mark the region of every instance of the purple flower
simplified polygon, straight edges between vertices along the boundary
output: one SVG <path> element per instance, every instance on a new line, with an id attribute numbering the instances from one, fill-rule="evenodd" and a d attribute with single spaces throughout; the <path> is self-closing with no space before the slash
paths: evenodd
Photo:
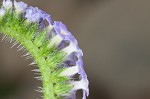
<path id="1" fill-rule="evenodd" d="M 38 8 L 37 7 L 33 8 L 34 7 L 29 7 L 26 9 L 26 13 L 25 18 L 27 18 L 28 21 L 33 22 L 39 21 L 39 20 L 41 17 L 40 13 L 38 12 Z"/>
<path id="2" fill-rule="evenodd" d="M 75 39 L 71 33 L 71 32 L 68 31 L 67 28 L 62 22 L 54 21 L 54 26 L 53 24 L 54 29 L 58 35 L 62 37 L 64 41 L 65 40 L 74 41 Z"/>
<path id="3" fill-rule="evenodd" d="M 81 48 L 80 51 L 78 51 L 73 52 L 66 57 L 65 65 L 66 63 L 67 65 L 68 66 L 66 70 L 61 73 L 61 76 L 69 76 L 69 77 L 74 75 L 78 73 L 80 76 L 80 81 L 71 81 L 71 84 L 75 87 L 73 87 L 72 91 L 75 92 L 78 90 L 82 89 L 83 91 L 83 98 L 81 99 L 86 99 L 86 96 L 90 95 L 89 94 L 89 87 L 88 89 L 89 82 L 87 78 L 87 76 L 84 70 L 82 56 L 83 54 Z M 74 65 L 70 67 L 69 65 Z M 77 49 L 79 50 L 79 48 Z"/>
<path id="4" fill-rule="evenodd" d="M 75 56 L 71 57 L 72 60 L 75 60 L 76 62 L 76 66 L 78 67 L 78 74 L 80 75 L 80 79 L 82 80 L 73 82 L 74 88 L 72 89 L 77 90 L 82 89 L 83 91 L 83 98 L 81 99 L 86 99 L 86 95 L 87 97 L 89 95 L 89 91 L 88 87 L 89 83 L 87 79 L 87 76 L 84 70 L 82 57 L 82 53 L 78 52 L 75 52 L 74 55 L 76 55 L 78 59 L 76 60 L 78 61 L 76 61 Z"/>
<path id="5" fill-rule="evenodd" d="M 89 83 L 87 79 L 87 76 L 84 70 L 82 57 L 83 55 L 82 51 L 78 46 L 78 44 L 76 40 L 70 32 L 68 31 L 66 26 L 61 22 L 59 22 L 55 21 L 54 24 L 54 30 L 56 31 L 57 35 L 59 35 L 63 40 L 59 45 L 58 47 L 63 51 L 67 53 L 66 60 L 64 62 L 65 65 L 69 67 L 64 71 L 60 74 L 63 76 L 72 76 L 76 74 L 77 72 L 80 76 L 80 81 L 74 81 L 70 83 L 75 87 L 71 90 L 75 91 L 81 89 L 83 90 L 83 98 L 81 99 L 86 99 L 86 95 L 87 96 L 89 95 L 89 91 L 88 87 Z M 67 46 L 66 47 L 66 43 L 63 41 L 69 41 L 69 45 Z M 77 60 L 76 58 L 77 56 Z"/>
<path id="6" fill-rule="evenodd" d="M 0 17 L 3 17 L 4 16 L 6 11 L 4 10 L 6 9 L 2 8 L 0 10 Z"/>
<path id="7" fill-rule="evenodd" d="M 50 26 L 51 24 L 52 26 L 52 20 L 50 16 L 50 15 L 43 11 L 39 9 L 38 12 L 39 12 L 41 17 L 42 17 L 42 20 L 45 20 L 46 19 Z"/>
<path id="8" fill-rule="evenodd" d="M 70 41 L 66 40 L 62 40 L 58 46 L 58 47 L 60 50 L 68 46 L 68 45 Z"/>
<path id="9" fill-rule="evenodd" d="M 16 0 L 14 2 L 14 6 L 16 10 L 17 13 L 24 12 L 28 5 L 26 3 L 22 2 L 16 2 Z"/>
<path id="10" fill-rule="evenodd" d="M 55 43 L 57 45 L 58 43 L 58 47 L 61 49 L 65 47 L 62 46 L 65 46 L 62 41 L 69 41 L 69 45 L 72 45 L 71 41 L 72 42 L 74 43 L 75 42 L 75 38 L 73 36 L 67 29 L 67 28 L 62 22 L 54 21 L 52 28 L 51 27 L 50 25 L 50 29 L 52 29 L 53 27 L 55 34 L 55 35 L 52 39 L 51 41 L 53 42 L 50 42 L 50 46 L 54 45 Z M 73 47 L 75 46 L 71 47 L 71 50 L 70 51 L 72 52 L 72 48 L 75 48 Z"/>
<path id="11" fill-rule="evenodd" d="M 76 63 L 77 67 L 78 65 L 79 70 L 78 74 L 82 75 L 81 76 L 81 78 L 86 79 L 87 77 L 86 73 L 85 73 L 83 65 L 82 54 L 79 52 L 77 52 L 76 55 L 78 59 Z"/>
<path id="12" fill-rule="evenodd" d="M 74 91 L 82 89 L 83 91 L 83 95 L 82 99 L 86 99 L 86 96 L 90 95 L 89 94 L 89 87 L 88 89 L 89 82 L 87 78 L 86 79 L 82 79 L 79 81 L 74 81 L 70 83 L 75 87 L 72 89 Z"/>
<path id="13" fill-rule="evenodd" d="M 6 9 L 10 9 L 12 6 L 12 1 L 10 0 L 3 0 L 3 4 L 2 2 L 4 8 Z"/>
<path id="14" fill-rule="evenodd" d="M 69 41 L 69 46 L 63 49 L 62 50 L 68 54 L 72 53 L 73 52 L 78 52 L 82 53 L 83 56 L 82 50 L 78 47 L 78 45 L 77 41 L 71 33 L 71 32 L 68 31 L 67 28 L 62 22 L 54 21 L 54 26 L 53 24 L 54 29 L 56 32 L 56 34 L 60 36 L 63 40 L 68 41 Z M 62 44 L 61 44 L 59 45 L 64 45 Z"/>
<path id="15" fill-rule="evenodd" d="M 76 66 L 76 61 L 78 60 L 75 53 L 74 52 L 66 56 L 64 63 L 64 65 L 68 67 L 75 66 Z"/>

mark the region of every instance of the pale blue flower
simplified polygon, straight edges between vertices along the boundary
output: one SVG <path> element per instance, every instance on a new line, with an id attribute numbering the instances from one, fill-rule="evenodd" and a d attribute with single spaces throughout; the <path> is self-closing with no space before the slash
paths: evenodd
<path id="1" fill-rule="evenodd" d="M 4 10 L 6 9 L 2 8 L 0 10 L 0 17 L 3 17 L 4 16 L 6 11 Z"/>
<path id="2" fill-rule="evenodd" d="M 41 17 L 39 11 L 38 13 L 38 8 L 37 7 L 33 8 L 35 7 L 29 7 L 26 9 L 26 13 L 25 18 L 27 18 L 27 20 L 31 22 L 35 22 L 39 21 L 39 20 Z"/>
<path id="3" fill-rule="evenodd" d="M 13 8 L 12 7 L 12 1 L 10 0 L 3 0 L 3 4 L 2 2 L 4 8 L 7 9 Z"/>
<path id="4" fill-rule="evenodd" d="M 14 6 L 16 10 L 17 13 L 24 12 L 26 9 L 28 5 L 26 3 L 22 2 L 16 2 L 16 0 L 14 2 Z"/>
<path id="5" fill-rule="evenodd" d="M 61 41 L 59 45 L 58 46 L 59 49 L 67 54 L 66 57 L 65 61 L 64 62 L 64 66 L 67 66 L 68 68 L 60 74 L 63 76 L 70 76 L 70 77 L 78 73 L 80 76 L 80 81 L 71 81 L 71 84 L 75 87 L 71 90 L 74 92 L 76 92 L 76 90 L 82 89 L 83 91 L 83 98 L 81 99 L 85 99 L 87 98 L 85 97 L 89 95 L 89 91 L 88 87 L 89 83 L 87 79 L 87 76 L 84 70 L 82 56 L 83 56 L 83 52 L 82 51 L 78 46 L 77 40 L 74 37 L 71 33 L 72 32 L 69 32 L 67 28 L 62 22 L 54 21 L 54 25 L 53 26 L 55 31 L 57 35 L 55 36 L 59 36 L 61 39 Z M 69 44 L 69 45 L 67 44 L 68 42 Z"/>
<path id="6" fill-rule="evenodd" d="M 72 32 L 69 32 L 67 28 L 63 23 L 58 21 L 54 21 L 54 26 L 53 24 L 54 28 L 54 29 L 59 36 L 60 36 L 65 40 L 74 41 L 75 39 L 71 33 Z"/>
<path id="7" fill-rule="evenodd" d="M 46 19 L 50 26 L 51 24 L 52 26 L 52 20 L 50 16 L 50 15 L 43 11 L 39 9 L 38 12 L 39 12 L 42 19 L 42 21 Z"/>

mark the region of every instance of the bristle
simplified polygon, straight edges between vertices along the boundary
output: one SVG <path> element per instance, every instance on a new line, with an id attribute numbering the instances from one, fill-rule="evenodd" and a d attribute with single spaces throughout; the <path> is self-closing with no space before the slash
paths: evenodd
<path id="1" fill-rule="evenodd" d="M 40 70 L 39 69 L 35 69 L 30 71 L 38 72 L 39 74 Z"/>
<path id="2" fill-rule="evenodd" d="M 14 42 L 13 41 L 13 38 L 11 36 L 10 43 Z"/>
<path id="3" fill-rule="evenodd" d="M 20 51 L 25 49 L 24 46 L 20 46 L 20 48 L 16 51 Z"/>
<path id="4" fill-rule="evenodd" d="M 41 76 L 41 73 L 34 73 L 35 75 L 40 76 Z"/>
<path id="5" fill-rule="evenodd" d="M 32 56 L 27 56 L 26 55 L 25 60 L 32 59 Z"/>
<path id="6" fill-rule="evenodd" d="M 17 47 L 18 48 L 22 46 L 20 43 Z"/>
<path id="7" fill-rule="evenodd" d="M 12 38 L 8 36 L 5 40 L 5 43 L 10 42 Z"/>
<path id="8" fill-rule="evenodd" d="M 5 34 L 3 34 L 3 36 L 1 40 L 1 42 L 5 40 L 5 38 L 6 40 L 8 36 Z"/>
<path id="9" fill-rule="evenodd" d="M 42 79 L 42 77 L 40 76 L 36 77 L 33 78 L 37 78 L 36 79 L 41 81 Z"/>
<path id="10" fill-rule="evenodd" d="M 34 90 L 38 92 L 40 93 L 43 93 L 43 89 L 38 89 L 40 88 Z"/>
<path id="11" fill-rule="evenodd" d="M 25 56 L 31 55 L 28 51 L 27 53 L 22 56 L 23 57 L 27 57 Z"/>
<path id="12" fill-rule="evenodd" d="M 12 48 L 18 44 L 20 42 L 16 41 L 12 43 L 12 47 L 10 48 Z"/>

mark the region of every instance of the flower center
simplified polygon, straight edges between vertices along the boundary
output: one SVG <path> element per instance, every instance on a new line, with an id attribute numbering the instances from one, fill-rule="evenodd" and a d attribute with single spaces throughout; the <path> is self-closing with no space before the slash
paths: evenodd
<path id="1" fill-rule="evenodd" d="M 62 31 L 61 34 L 66 35 L 66 32 L 64 31 Z"/>

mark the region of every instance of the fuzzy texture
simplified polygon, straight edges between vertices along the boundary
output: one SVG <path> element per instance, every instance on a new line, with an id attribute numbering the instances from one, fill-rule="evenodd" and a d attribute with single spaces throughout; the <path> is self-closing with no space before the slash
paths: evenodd
<path id="1" fill-rule="evenodd" d="M 3 4 L 1 9 L 0 10 L 0 32 L 4 33 L 5 35 L 3 39 L 8 36 L 11 37 L 10 42 L 12 42 L 14 47 L 17 43 L 20 43 L 23 47 L 18 46 L 19 50 L 22 50 L 24 47 L 28 52 L 26 56 L 31 55 L 34 60 L 35 61 L 29 65 L 37 64 L 39 68 L 39 69 L 32 70 L 41 74 L 41 77 L 37 77 L 37 79 L 42 80 L 43 86 L 44 87 L 38 87 L 40 88 L 36 91 L 43 92 L 44 97 L 42 98 L 47 99 L 71 99 L 75 99 L 75 94 L 77 90 L 83 90 L 83 98 L 81 99 L 86 99 L 86 95 L 87 97 L 89 95 L 89 91 L 88 87 L 89 83 L 85 72 L 83 66 L 83 59 L 82 61 L 83 52 L 78 46 L 77 40 L 75 38 L 68 30 L 66 26 L 61 22 L 55 21 L 53 22 L 49 14 L 41 10 L 36 7 L 29 7 L 23 2 L 15 2 L 17 1 L 12 2 L 11 0 L 4 0 L 2 4 Z M 45 21 L 45 20 L 49 23 L 46 27 Z M 75 77 L 76 74 L 80 74 L 78 78 Z M 14 2 L 14 6 L 13 8 L 13 4 Z M 78 79 L 80 80 L 75 80 Z"/>

